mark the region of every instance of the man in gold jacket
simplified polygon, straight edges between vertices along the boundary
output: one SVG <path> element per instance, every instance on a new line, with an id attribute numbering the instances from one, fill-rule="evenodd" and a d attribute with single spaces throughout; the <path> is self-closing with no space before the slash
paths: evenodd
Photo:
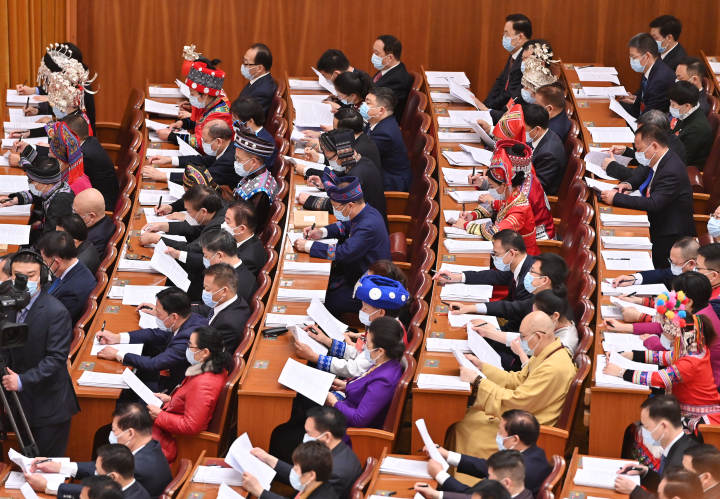
<path id="1" fill-rule="evenodd" d="M 520 372 L 508 372 L 480 361 L 474 356 L 470 357 L 482 374 L 468 367 L 461 368 L 461 379 L 472 383 L 474 400 L 463 419 L 454 426 L 454 434 L 450 438 L 456 452 L 486 458 L 498 450 L 496 439 L 501 414 L 510 409 L 520 409 L 533 413 L 541 425 L 554 425 L 559 418 L 570 384 L 576 373 L 576 368 L 568 352 L 554 334 L 554 323 L 548 315 L 541 311 L 534 311 L 524 318 L 519 329 L 522 342 L 534 354 Z"/>

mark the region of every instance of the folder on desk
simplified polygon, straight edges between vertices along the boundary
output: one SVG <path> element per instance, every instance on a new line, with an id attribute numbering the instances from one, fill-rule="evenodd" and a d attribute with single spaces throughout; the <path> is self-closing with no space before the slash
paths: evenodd
<path id="1" fill-rule="evenodd" d="M 598 127 L 592 126 L 587 128 L 590 133 L 591 133 L 593 142 L 604 143 L 611 143 L 615 144 L 620 143 L 633 143 L 635 135 L 629 127 Z"/>
<path id="2" fill-rule="evenodd" d="M 470 284 L 460 283 L 452 283 L 443 285 L 441 292 L 441 300 L 446 301 L 464 301 L 480 303 L 489 301 L 492 294 L 493 286 L 491 285 Z"/>
<path id="3" fill-rule="evenodd" d="M 242 433 L 232 444 L 224 461 L 238 472 L 242 473 L 246 472 L 252 475 L 257 479 L 264 489 L 269 490 L 270 485 L 276 474 L 276 471 L 251 453 L 253 447 L 247 433 Z"/>
<path id="4" fill-rule="evenodd" d="M 491 241 L 456 240 L 452 239 L 444 239 L 443 244 L 449 253 L 466 253 L 487 254 L 491 253 L 493 248 Z"/>
<path id="5" fill-rule="evenodd" d="M 145 98 L 145 111 L 149 113 L 176 118 L 178 117 L 179 111 L 179 106 L 176 104 L 164 103 Z"/>
<path id="6" fill-rule="evenodd" d="M 470 87 L 470 82 L 467 76 L 464 72 L 456 71 L 425 71 L 425 74 L 429 87 L 449 87 L 449 80 L 451 80 L 457 84 L 464 87 Z"/>
<path id="7" fill-rule="evenodd" d="M 323 406 L 336 375 L 306 365 L 289 357 L 278 379 L 279 383 L 305 396 L 319 405 Z"/>
<path id="8" fill-rule="evenodd" d="M 294 210 L 292 213 L 294 227 L 299 229 L 311 226 L 311 225 L 315 224 L 317 228 L 328 226 L 328 213 L 324 211 Z"/>
<path id="9" fill-rule="evenodd" d="M 458 391 L 470 391 L 470 384 L 461 380 L 459 376 L 426 374 L 425 373 L 418 375 L 417 386 L 421 389 L 439 390 Z"/>
<path id="10" fill-rule="evenodd" d="M 242 473 L 239 472 L 232 468 L 221 467 L 217 466 L 204 466 L 200 465 L 192 478 L 192 482 L 218 485 L 222 484 L 226 484 L 230 486 L 242 486 Z"/>
<path id="11" fill-rule="evenodd" d="M 631 215 L 607 213 L 600 213 L 600 219 L 603 225 L 610 227 L 612 226 L 629 227 L 649 227 L 649 220 L 646 214 L 638 215 Z"/>
<path id="12" fill-rule="evenodd" d="M 611 249 L 640 250 L 652 250 L 652 243 L 648 237 L 631 237 L 609 236 L 601 236 L 601 240 L 604 248 Z"/>
<path id="13" fill-rule="evenodd" d="M 128 388 L 127 384 L 123 379 L 121 374 L 117 374 L 89 371 L 83 371 L 77 382 L 81 386 L 124 389 Z"/>

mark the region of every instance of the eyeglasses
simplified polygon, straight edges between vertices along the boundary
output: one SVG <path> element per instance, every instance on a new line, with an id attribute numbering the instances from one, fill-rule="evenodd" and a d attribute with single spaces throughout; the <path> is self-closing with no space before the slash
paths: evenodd
<path id="1" fill-rule="evenodd" d="M 532 270 L 530 270 L 529 273 L 537 277 L 545 277 L 545 275 L 534 271 Z"/>
<path id="2" fill-rule="evenodd" d="M 699 271 L 703 270 L 711 272 L 720 272 L 720 270 L 705 267 L 701 267 L 697 266 L 695 271 Z"/>

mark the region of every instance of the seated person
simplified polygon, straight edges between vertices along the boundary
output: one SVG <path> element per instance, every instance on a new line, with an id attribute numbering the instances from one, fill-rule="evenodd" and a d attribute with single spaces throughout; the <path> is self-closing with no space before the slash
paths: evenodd
<path id="1" fill-rule="evenodd" d="M 720 243 L 713 243 L 700 247 L 698 250 L 697 264 L 695 269 L 709 279 L 712 289 L 710 300 L 715 300 L 720 298 Z"/>
<path id="2" fill-rule="evenodd" d="M 369 370 L 373 365 L 363 352 L 358 350 L 355 343 L 348 343 L 332 339 L 322 332 L 318 332 L 313 325 L 306 327 L 309 336 L 328 348 L 328 355 L 319 355 L 306 344 L 293 342 L 295 353 L 298 357 L 313 362 L 319 369 L 330 372 L 342 378 L 352 378 L 361 376 Z M 400 283 L 382 276 L 366 274 L 360 278 L 355 288 L 354 297 L 362 302 L 362 307 L 359 312 L 359 320 L 367 328 L 374 319 L 385 316 L 397 319 L 401 310 L 408 305 L 410 295 Z M 400 323 L 403 328 L 403 342 L 407 346 L 407 334 L 404 326 Z M 381 292 L 378 296 L 376 289 Z"/>
<path id="3" fill-rule="evenodd" d="M 250 314 L 250 309 L 245 299 L 237 295 L 238 282 L 234 268 L 224 262 L 212 265 L 206 269 L 203 282 L 202 300 L 203 304 L 198 309 L 199 313 L 208 318 L 208 324 L 214 328 L 221 335 L 226 352 L 232 355 L 245 338 L 245 326 Z"/>
<path id="4" fill-rule="evenodd" d="M 670 290 L 673 280 L 676 276 L 688 271 L 694 270 L 697 264 L 698 252 L 700 247 L 699 243 L 695 237 L 686 236 L 679 239 L 673 243 L 670 252 L 670 267 L 666 268 L 643 271 L 628 275 L 622 275 L 614 278 L 612 283 L 614 287 L 621 287 L 634 285 L 663 283 Z"/>
<path id="5" fill-rule="evenodd" d="M 171 391 L 183 380 L 188 363 L 185 352 L 191 332 L 207 324 L 207 319 L 191 311 L 190 300 L 187 294 L 178 288 L 171 287 L 156 293 L 156 305 L 145 303 L 141 304 L 139 309 L 154 316 L 157 324 L 155 328 L 141 329 L 124 333 L 116 333 L 106 330 L 97 331 L 96 337 L 99 344 L 110 345 L 121 343 L 144 343 L 143 355 L 131 353 L 123 354 L 111 346 L 104 347 L 98 354 L 98 358 L 117 361 L 125 365 L 138 370 L 138 376 L 155 391 Z M 163 375 L 161 371 L 169 371 L 169 376 Z"/>
<path id="6" fill-rule="evenodd" d="M 244 200 L 249 202 L 254 206 L 259 225 L 263 227 L 268 223 L 270 208 L 275 200 L 279 188 L 276 180 L 266 166 L 265 161 L 275 153 L 275 143 L 263 139 L 246 129 L 236 129 L 235 142 L 235 161 L 234 166 L 236 174 L 242 178 L 233 191 L 235 198 Z"/>
<path id="7" fill-rule="evenodd" d="M 671 15 L 661 15 L 652 20 L 649 25 L 650 27 L 649 33 L 657 43 L 660 56 L 664 63 L 673 70 L 675 70 L 679 62 L 687 56 L 685 49 L 678 42 L 681 33 L 682 25 L 679 19 Z"/>
<path id="8" fill-rule="evenodd" d="M 85 478 L 81 484 L 80 499 L 125 499 L 121 486 L 109 476 L 103 475 L 93 475 L 95 476 Z"/>
<path id="9" fill-rule="evenodd" d="M 535 92 L 535 103 L 545 108 L 549 114 L 548 128 L 556 133 L 563 143 L 568 137 L 572 124 L 566 112 L 566 102 L 564 89 L 560 82 L 541 86 Z"/>
<path id="10" fill-rule="evenodd" d="M 532 150 L 532 163 L 537 177 L 547 195 L 557 195 L 567 166 L 567 158 L 563 143 L 556 133 L 548 128 L 549 124 L 549 115 L 546 109 L 537 104 L 530 104 L 523 108 L 526 132 L 526 137 L 531 144 Z"/>
<path id="11" fill-rule="evenodd" d="M 348 72 L 358 73 L 363 71 L 357 69 L 350 65 L 350 62 L 342 51 L 338 49 L 328 49 L 321 55 L 316 64 L 316 69 L 328 80 L 332 82 L 340 74 L 344 72 Z"/>
<path id="12" fill-rule="evenodd" d="M 0 284 L 1 284 L 12 279 L 12 259 L 15 253 L 7 253 L 3 255 L 0 255 Z"/>
<path id="13" fill-rule="evenodd" d="M 252 97 L 262 106 L 264 114 L 267 115 L 274 96 L 277 90 L 277 84 L 270 73 L 272 65 L 273 59 L 271 52 L 268 46 L 262 43 L 254 43 L 251 47 L 247 49 L 243 57 L 243 61 L 241 69 L 241 74 L 248 82 L 239 94 L 238 98 Z"/>
<path id="14" fill-rule="evenodd" d="M 362 116 L 364 120 L 368 121 L 367 105 L 363 106 L 364 101 L 371 86 L 372 82 L 368 74 L 363 72 L 343 72 L 336 77 L 334 81 L 334 87 L 337 93 L 336 96 L 340 104 L 330 103 L 334 111 L 346 107 L 358 110 Z"/>
<path id="15" fill-rule="evenodd" d="M 75 194 L 79 193 L 88 188 L 92 187 L 89 178 L 84 170 L 83 152 L 80 146 L 80 139 L 69 127 L 64 121 L 48 123 L 45 127 L 48 135 L 49 148 L 48 153 L 57 159 L 60 165 L 62 179 L 67 182 Z M 38 152 L 41 156 L 45 148 L 40 148 Z"/>
<path id="16" fill-rule="evenodd" d="M 713 144 L 713 132 L 706 116 L 699 106 L 699 91 L 692 83 L 679 81 L 673 84 L 668 91 L 668 97 L 670 101 L 671 129 L 671 134 L 677 135 L 684 144 L 686 152 L 686 164 L 695 166 L 702 171 Z"/>
<path id="17" fill-rule="evenodd" d="M 223 230 L 204 233 L 199 239 L 199 243 L 202 249 L 203 255 L 203 264 L 206 269 L 220 263 L 226 264 L 233 268 L 236 275 L 237 281 L 236 291 L 238 298 L 242 299 L 249 304 L 257 288 L 257 283 L 256 276 L 244 265 L 242 260 L 237 255 L 237 245 L 235 241 L 228 231 Z M 193 275 L 190 277 L 195 280 L 198 276 Z"/>
<path id="18" fill-rule="evenodd" d="M 268 254 L 264 247 L 262 242 L 255 233 L 257 229 L 257 219 L 255 209 L 253 205 L 243 200 L 236 200 L 229 205 L 226 211 L 224 221 L 221 228 L 233 236 L 237 246 L 237 255 L 242 261 L 244 266 L 256 276 L 268 260 Z"/>
<path id="19" fill-rule="evenodd" d="M 685 450 L 682 461 L 684 469 L 697 475 L 701 482 L 705 497 L 709 499 L 716 497 L 719 489 L 720 479 L 720 451 L 714 445 L 706 444 L 700 444 L 689 448 Z"/>
<path id="20" fill-rule="evenodd" d="M 461 379 L 472 383 L 475 396 L 464 418 L 454 425 L 450 441 L 454 443 L 453 447 L 456 452 L 486 458 L 497 449 L 496 439 L 499 416 L 510 408 L 532 410 L 540 425 L 554 425 L 559 417 L 570 385 L 576 373 L 576 368 L 568 352 L 554 334 L 555 326 L 551 318 L 543 312 L 537 311 L 526 315 L 520 326 L 521 340 L 533 354 L 529 362 L 518 372 L 509 373 L 469 356 L 475 365 L 487 378 L 481 377 L 475 369 L 461 367 Z"/>
<path id="21" fill-rule="evenodd" d="M 676 81 L 688 81 L 694 85 L 699 91 L 699 99 L 700 108 L 706 116 L 710 113 L 712 107 L 708 97 L 707 91 L 704 87 L 703 80 L 706 76 L 706 72 L 704 64 L 701 60 L 693 57 L 684 57 L 678 64 L 675 70 Z"/>
<path id="22" fill-rule="evenodd" d="M 412 181 L 412 172 L 407 150 L 397 121 L 393 117 L 396 106 L 396 98 L 392 91 L 385 87 L 377 86 L 371 88 L 365 100 L 368 107 L 368 125 L 365 131 L 370 138 L 375 142 L 380 154 L 384 184 L 384 190 L 389 191 L 397 191 L 408 192 Z"/>
<path id="23" fill-rule="evenodd" d="M 407 70 L 403 62 L 401 62 L 402 46 L 401 41 L 392 35 L 381 35 L 374 41 L 371 60 L 373 66 L 377 71 L 373 77 L 372 81 L 376 86 L 389 88 L 395 96 L 396 105 L 394 107 L 395 117 L 399 121 L 403 113 L 408 96 L 413 84 L 413 77 Z"/>
<path id="24" fill-rule="evenodd" d="M 185 377 L 179 387 L 169 395 L 162 393 L 155 394 L 163 403 L 163 407 L 148 406 L 151 416 L 155 420 L 152 433 L 154 438 L 160 442 L 165 456 L 170 463 L 174 462 L 177 456 L 177 446 L 173 434 L 195 435 L 206 429 L 213 415 L 218 399 L 233 365 L 231 354 L 224 350 L 222 335 L 212 327 L 199 327 L 193 331 L 187 344 L 186 357 L 190 364 L 185 373 Z"/>
<path id="25" fill-rule="evenodd" d="M 331 452 L 325 444 L 315 441 L 310 441 L 300 444 L 293 452 L 292 457 L 293 465 L 288 474 L 288 480 L 291 485 L 298 493 L 295 497 L 301 497 L 307 499 L 336 499 L 340 497 L 336 492 L 335 487 L 330 483 L 333 467 L 333 461 Z M 258 499 L 281 499 L 285 496 L 263 489 L 256 477 L 248 472 L 242 473 L 243 488 Z"/>
<path id="26" fill-rule="evenodd" d="M 322 443 L 330 450 L 332 459 L 332 472 L 327 482 L 335 489 L 336 496 L 341 498 L 350 497 L 353 484 L 362 472 L 362 466 L 352 449 L 343 441 L 346 437 L 346 421 L 344 415 L 335 408 L 327 407 L 314 407 L 308 411 L 305 423 L 305 434 L 302 442 L 315 441 Z M 290 485 L 290 478 L 292 471 L 292 465 L 269 454 L 260 448 L 256 447 L 250 452 L 256 457 L 274 469 L 277 473 L 277 479 L 286 484 Z"/>
<path id="27" fill-rule="evenodd" d="M 711 212 L 709 219 L 707 223 L 707 228 L 708 234 L 712 239 L 713 242 L 720 242 L 720 206 L 718 206 L 712 214 Z"/>
<path id="28" fill-rule="evenodd" d="M 521 82 L 522 74 L 521 67 L 522 59 L 521 55 L 523 46 L 532 36 L 532 25 L 530 19 L 522 14 L 510 14 L 505 19 L 502 40 L 502 46 L 510 54 L 503 70 L 497 78 L 483 102 L 488 109 L 500 109 L 505 106 L 509 99 L 519 97 L 521 90 Z"/>
<path id="29" fill-rule="evenodd" d="M 305 228 L 304 237 L 296 240 L 293 245 L 296 251 L 309 253 L 311 257 L 327 259 L 334 262 L 330 275 L 325 303 L 328 310 L 337 316 L 345 312 L 357 312 L 361 305 L 359 301 L 352 298 L 355 284 L 373 262 L 383 259 L 390 260 L 390 248 L 389 237 L 383 216 L 373 207 L 365 203 L 362 190 L 358 179 L 354 177 L 338 177 L 325 173 L 324 178 L 324 185 L 333 206 L 333 212 L 338 221 L 323 228 Z M 314 240 L 327 238 L 338 238 L 337 244 L 328 244 Z"/>
<path id="30" fill-rule="evenodd" d="M 95 275 L 101 263 L 99 256 L 95 247 L 91 242 L 87 240 L 87 235 L 88 231 L 82 218 L 76 214 L 72 214 L 64 217 L 59 220 L 56 230 L 68 232 L 72 237 L 78 252 L 78 260 L 86 265 L 92 274 Z"/>
<path id="31" fill-rule="evenodd" d="M 537 446 L 537 442 L 540 432 L 540 426 L 535 416 L 525 410 L 509 409 L 502 414 L 498 429 L 496 440 L 499 451 L 511 449 L 519 453 L 525 468 L 524 486 L 536 495 L 544 481 L 553 469 L 549 464 L 544 450 Z M 482 479 L 488 478 L 492 457 L 488 460 L 452 452 L 440 447 L 439 452 L 450 465 L 456 467 L 457 472 Z M 442 470 L 440 463 L 431 459 L 428 463 L 428 472 L 438 483 L 438 489 L 443 491 L 468 493 L 471 488 Z"/>
<path id="32" fill-rule="evenodd" d="M 222 196 L 222 191 L 216 183 L 208 170 L 202 166 L 196 165 L 189 165 L 185 167 L 182 176 L 182 184 L 185 193 L 197 185 L 208 188 L 212 192 Z M 159 207 L 155 206 L 154 209 L 155 215 L 162 216 L 167 216 L 169 221 L 182 221 L 186 219 L 186 213 L 185 209 L 184 198 L 182 197 L 170 203 L 162 203 Z"/>
<path id="33" fill-rule="evenodd" d="M 87 240 L 95 247 L 100 258 L 105 256 L 106 248 L 109 241 L 115 231 L 115 225 L 112 219 L 105 214 L 105 202 L 102 193 L 96 189 L 92 188 L 83 191 L 74 197 L 71 211 L 81 217 L 88 230 Z"/>
<path id="34" fill-rule="evenodd" d="M 157 441 L 152 439 L 151 435 L 153 422 L 144 403 L 119 404 L 114 411 L 109 438 L 111 444 L 119 444 L 129 449 L 134 457 L 134 469 L 133 474 L 138 483 L 144 487 L 153 498 L 159 497 L 173 478 L 168 464 Z M 31 465 L 31 473 L 62 473 L 76 479 L 82 479 L 97 474 L 95 462 L 70 462 L 48 461 L 43 456 L 34 459 Z M 73 495 L 79 494 L 81 486 L 74 484 L 67 484 L 60 486 Z"/>
<path id="35" fill-rule="evenodd" d="M 78 260 L 78 250 L 72 237 L 69 233 L 62 231 L 54 231 L 46 234 L 37 242 L 36 247 L 40 252 L 48 268 L 54 277 L 47 291 L 56 298 L 66 307 L 74 324 L 80 318 L 87 305 L 90 295 L 98 282 L 85 264 Z"/>
<path id="36" fill-rule="evenodd" d="M 260 138 L 269 142 L 275 144 L 275 137 L 263 126 L 266 122 L 265 112 L 257 100 L 251 97 L 238 99 L 232 103 L 231 112 L 234 122 L 240 121 L 243 125 Z M 277 157 L 278 151 L 276 146 L 272 155 L 265 159 L 265 164 L 268 169 L 272 169 L 275 163 Z M 237 184 L 238 179 L 233 186 Z"/>
<path id="37" fill-rule="evenodd" d="M 467 499 L 471 498 L 476 499 L 513 499 L 505 486 L 501 482 L 494 480 L 488 478 L 480 482 L 465 493 L 444 492 L 436 490 L 426 483 L 422 482 L 415 483 L 413 490 L 426 499 Z"/>

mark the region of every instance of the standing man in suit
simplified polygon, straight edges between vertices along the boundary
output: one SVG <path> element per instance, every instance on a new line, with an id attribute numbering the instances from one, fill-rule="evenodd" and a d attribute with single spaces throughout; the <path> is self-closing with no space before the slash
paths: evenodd
<path id="1" fill-rule="evenodd" d="M 706 116 L 711 112 L 711 106 L 707 92 L 703 84 L 703 80 L 706 75 L 704 63 L 699 59 L 692 57 L 686 57 L 679 62 L 675 70 L 676 79 L 680 81 L 688 81 L 694 85 L 699 91 L 699 99 L 700 108 Z"/>
<path id="2" fill-rule="evenodd" d="M 101 263 L 100 258 L 95 247 L 87 238 L 88 231 L 86 226 L 81 217 L 75 213 L 64 217 L 59 220 L 55 230 L 68 232 L 72 237 L 78 253 L 77 257 L 79 261 L 86 265 L 92 274 L 95 275 Z"/>
<path id="3" fill-rule="evenodd" d="M 225 230 L 207 232 L 199 240 L 203 254 L 203 263 L 206 268 L 221 263 L 229 265 L 234 269 L 237 279 L 237 295 L 248 303 L 250 303 L 251 299 L 257 288 L 257 283 L 256 276 L 244 265 L 242 261 L 237 255 L 237 248 L 234 238 Z M 198 278 L 194 275 L 190 277 L 194 280 Z M 204 278 L 201 274 L 200 279 Z"/>
<path id="4" fill-rule="evenodd" d="M 615 482 L 615 490 L 620 493 L 629 494 L 635 499 L 655 497 L 651 493 L 657 492 L 663 472 L 674 467 L 682 467 L 684 452 L 698 443 L 693 437 L 685 433 L 683 427 L 680 406 L 676 398 L 672 395 L 656 395 L 647 399 L 641 404 L 640 419 L 646 442 L 651 441 L 662 448 L 661 464 L 658 470 L 650 470 L 647 466 L 637 463 L 624 468 L 636 467 L 641 470 L 620 471 Z M 642 487 L 637 485 L 623 474 L 640 474 Z"/>
<path id="5" fill-rule="evenodd" d="M 27 289 L 30 294 L 30 299 L 27 305 L 16 313 L 14 322 L 28 325 L 28 337 L 25 346 L 4 350 L 1 355 L 7 364 L 7 371 L 2 377 L 2 384 L 5 390 L 18 392 L 18 396 L 41 455 L 52 456 L 65 456 L 72 416 L 78 412 L 79 408 L 67 367 L 67 362 L 72 336 L 72 324 L 70 315 L 62 303 L 44 289 L 47 284 L 48 271 L 41 256 L 31 251 L 21 251 L 12 258 L 12 277 L 15 281 L 20 273 L 27 277 Z"/>
<path id="6" fill-rule="evenodd" d="M 526 141 L 532 146 L 532 163 L 536 174 L 547 195 L 557 195 L 567 164 L 567 158 L 563 143 L 556 133 L 549 129 L 549 113 L 545 108 L 537 104 L 523 105 L 523 112 L 526 134 Z"/>
<path id="7" fill-rule="evenodd" d="M 600 195 L 603 202 L 615 206 L 639 210 L 647 212 L 649 221 L 653 263 L 656 269 L 669 267 L 668 260 L 671 246 L 679 237 L 696 235 L 693 217 L 693 206 L 692 191 L 684 163 L 669 149 L 666 132 L 655 125 L 645 125 L 636 131 L 634 140 L 635 156 L 639 163 L 650 168 L 649 173 L 641 171 L 613 189 L 604 191 Z M 630 191 L 639 189 L 642 196 L 630 196 Z"/>
<path id="8" fill-rule="evenodd" d="M 692 83 L 685 81 L 678 81 L 671 86 L 668 92 L 668 96 L 670 100 L 671 134 L 678 136 L 683 143 L 687 154 L 686 164 L 695 166 L 702 171 L 713 144 L 713 136 L 711 127 L 705 114 L 700 108 L 699 101 L 699 91 Z"/>
<path id="9" fill-rule="evenodd" d="M 250 314 L 250 310 L 246 301 L 237 295 L 238 280 L 234 268 L 225 263 L 213 264 L 206 269 L 203 286 L 202 299 L 204 306 L 200 306 L 199 313 L 207 317 L 208 325 L 219 331 L 222 336 L 225 350 L 232 355 L 245 337 L 245 326 Z"/>
<path id="10" fill-rule="evenodd" d="M 668 112 L 669 104 L 667 92 L 675 79 L 674 71 L 665 64 L 660 58 L 657 43 L 648 33 L 639 33 L 629 40 L 628 47 L 631 67 L 634 71 L 642 74 L 640 88 L 632 95 L 620 97 L 618 100 L 629 113 L 636 118 L 648 110 L 657 109 L 663 112 Z"/>
<path id="11" fill-rule="evenodd" d="M 262 242 L 255 233 L 257 229 L 257 219 L 254 206 L 246 201 L 242 200 L 236 200 L 230 205 L 226 211 L 224 221 L 221 228 L 233 236 L 237 246 L 237 256 L 242 260 L 244 265 L 256 276 L 268 260 L 268 254 Z"/>
<path id="12" fill-rule="evenodd" d="M 234 101 L 231 107 L 231 112 L 235 121 L 239 121 L 247 128 L 258 137 L 266 141 L 275 144 L 275 137 L 264 127 L 266 121 L 266 117 L 262 107 L 256 99 L 248 97 Z M 276 146 L 271 156 L 265 158 L 265 164 L 268 169 L 272 169 L 276 160 L 278 151 Z"/>
<path id="13" fill-rule="evenodd" d="M 535 93 L 536 103 L 548 110 L 549 118 L 548 128 L 556 133 L 563 143 L 565 142 L 572 126 L 572 123 L 569 118 L 566 111 L 566 102 L 564 92 L 559 83 L 545 85 L 537 89 Z"/>
<path id="14" fill-rule="evenodd" d="M 87 304 L 89 296 L 97 283 L 96 279 L 84 263 L 80 262 L 78 258 L 78 251 L 71 235 L 64 231 L 55 231 L 45 234 L 36 245 L 54 278 L 47 291 L 58 299 L 67 309 L 74 323 L 80 318 Z"/>
<path id="15" fill-rule="evenodd" d="M 390 111 L 395 114 L 396 120 L 400 120 L 410 91 L 413 83 L 413 77 L 407 70 L 403 62 L 401 62 L 402 46 L 401 41 L 392 35 L 381 35 L 373 43 L 371 62 L 373 66 L 377 71 L 373 77 L 373 84 L 377 87 L 388 87 L 396 97 L 395 105 Z"/>
<path id="16" fill-rule="evenodd" d="M 665 63 L 669 67 L 674 71 L 679 63 L 687 56 L 685 49 L 678 43 L 682 28 L 682 24 L 680 20 L 671 15 L 662 15 L 652 20 L 649 25 L 650 29 L 649 32 L 653 39 L 656 41 L 661 58 Z"/>
<path id="17" fill-rule="evenodd" d="M 273 97 L 277 90 L 277 85 L 270 72 L 273 60 L 272 54 L 268 46 L 262 43 L 255 43 L 245 52 L 241 69 L 242 75 L 248 82 L 237 98 L 251 97 L 257 100 L 263 108 L 263 112 L 267 116 Z"/>
<path id="18" fill-rule="evenodd" d="M 532 38 L 532 25 L 530 19 L 523 14 L 510 14 L 505 19 L 502 40 L 502 46 L 510 54 L 503 70 L 497 78 L 483 102 L 487 109 L 501 109 L 505 107 L 509 99 L 519 97 L 521 92 L 521 86 L 522 73 L 521 69 L 522 59 L 521 55 L 523 45 Z"/>
<path id="19" fill-rule="evenodd" d="M 103 194 L 97 189 L 92 188 L 84 190 L 75 196 L 72 205 L 72 211 L 80 216 L 85 223 L 88 229 L 88 239 L 95 247 L 100 257 L 104 257 L 107 245 L 115 230 L 115 225 L 110 217 L 105 215 L 105 203 Z"/>
<path id="20" fill-rule="evenodd" d="M 382 164 L 385 191 L 397 191 L 408 192 L 412 181 L 412 172 L 406 147 L 397 121 L 392 118 L 393 111 L 395 107 L 395 95 L 388 88 L 380 87 L 373 87 L 369 92 L 365 101 L 368 107 L 367 112 L 370 118 L 366 130 L 367 135 L 374 141 L 379 151 Z"/>

